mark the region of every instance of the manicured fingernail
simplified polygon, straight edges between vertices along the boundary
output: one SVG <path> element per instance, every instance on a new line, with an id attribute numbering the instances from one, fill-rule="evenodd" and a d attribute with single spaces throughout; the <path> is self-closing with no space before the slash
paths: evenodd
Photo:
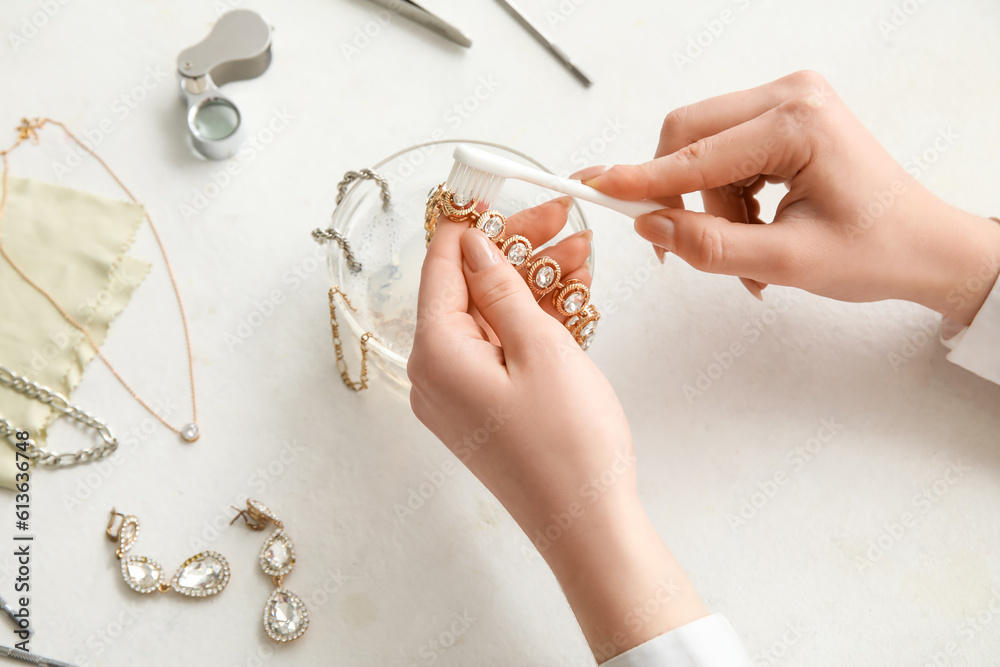
<path id="1" fill-rule="evenodd" d="M 659 246 L 653 245 L 654 251 L 660 263 L 664 265 L 665 261 L 666 251 Z"/>
<path id="2" fill-rule="evenodd" d="M 502 258 L 497 247 L 484 233 L 477 229 L 471 229 L 462 235 L 461 242 L 464 258 L 470 269 L 474 272 L 483 271 L 500 262 Z"/>
<path id="3" fill-rule="evenodd" d="M 635 223 L 635 229 L 641 236 L 655 245 L 666 251 L 671 251 L 675 246 L 675 222 L 660 211 L 659 213 L 645 215 L 637 219 Z"/>
<path id="4" fill-rule="evenodd" d="M 750 279 L 740 277 L 740 280 L 746 288 L 754 297 L 760 301 L 763 301 L 762 290 L 760 286 L 757 282 Z"/>
<path id="5" fill-rule="evenodd" d="M 579 180 L 583 181 L 588 179 L 593 178 L 606 172 L 610 168 L 607 166 L 599 165 L 595 165 L 580 170 L 574 173 L 569 176 L 570 179 Z"/>
<path id="6" fill-rule="evenodd" d="M 554 202 L 559 202 L 568 210 L 574 206 L 575 202 L 574 198 L 570 196 L 565 196 L 551 200 Z"/>
<path id="7" fill-rule="evenodd" d="M 567 238 L 581 238 L 585 239 L 588 243 L 592 241 L 594 234 L 593 229 L 587 229 L 580 231 L 573 234 Z"/>

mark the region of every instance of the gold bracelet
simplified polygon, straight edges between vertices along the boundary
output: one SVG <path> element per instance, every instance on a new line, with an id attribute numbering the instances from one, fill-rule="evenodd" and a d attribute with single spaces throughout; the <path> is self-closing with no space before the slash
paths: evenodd
<path id="1" fill-rule="evenodd" d="M 555 310 L 565 318 L 564 325 L 583 350 L 588 350 L 595 336 L 597 323 L 601 316 L 596 307 L 590 303 L 591 291 L 581 280 L 573 279 L 562 282 L 562 270 L 558 263 L 549 256 L 534 257 L 531 242 L 523 236 L 514 234 L 506 237 L 506 217 L 498 211 L 492 209 L 476 212 L 478 201 L 456 199 L 453 193 L 445 189 L 443 183 L 429 193 L 425 215 L 426 242 L 428 246 L 435 232 L 438 219 L 442 215 L 454 222 L 470 222 L 496 244 L 502 253 L 515 268 L 526 267 L 525 279 L 531 292 L 539 299 L 551 294 Z"/>

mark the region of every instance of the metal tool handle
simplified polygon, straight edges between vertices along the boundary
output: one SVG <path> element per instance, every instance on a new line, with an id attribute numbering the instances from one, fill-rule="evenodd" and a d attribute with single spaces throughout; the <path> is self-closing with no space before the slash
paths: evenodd
<path id="1" fill-rule="evenodd" d="M 224 14 L 216 23 L 209 34 L 200 42 L 182 51 L 178 57 L 178 72 L 184 78 L 198 80 L 207 76 L 216 87 L 234 81 L 256 78 L 266 71 L 271 61 L 271 28 L 259 14 L 249 10 L 237 9 Z M 188 90 L 194 94 L 202 90 Z"/>

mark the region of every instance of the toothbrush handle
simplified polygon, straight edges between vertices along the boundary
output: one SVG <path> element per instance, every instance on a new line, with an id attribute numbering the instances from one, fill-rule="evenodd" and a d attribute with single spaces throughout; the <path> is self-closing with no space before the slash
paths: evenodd
<path id="1" fill-rule="evenodd" d="M 540 171 L 524 169 L 522 173 L 515 176 L 555 191 L 594 203 L 619 212 L 630 217 L 635 218 L 641 215 L 668 208 L 658 203 L 646 200 L 638 201 L 628 201 L 609 196 L 581 182 L 560 177 Z"/>

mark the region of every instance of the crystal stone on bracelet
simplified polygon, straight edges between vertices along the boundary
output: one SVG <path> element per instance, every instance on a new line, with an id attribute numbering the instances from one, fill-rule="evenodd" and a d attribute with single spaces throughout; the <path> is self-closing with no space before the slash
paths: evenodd
<path id="1" fill-rule="evenodd" d="M 591 321 L 586 324 L 580 331 L 578 334 L 578 338 L 580 346 L 583 350 L 587 350 L 591 345 L 596 335 L 596 331 L 597 321 Z"/>
<path id="2" fill-rule="evenodd" d="M 585 301 L 585 296 L 583 292 L 579 290 L 570 293 L 563 301 L 562 306 L 565 312 L 573 314 L 580 310 Z"/>
<path id="3" fill-rule="evenodd" d="M 521 242 L 516 242 L 507 251 L 507 257 L 511 264 L 515 266 L 519 266 L 525 262 L 528 257 L 527 246 Z"/>
<path id="4" fill-rule="evenodd" d="M 543 266 L 535 273 L 535 284 L 542 289 L 548 288 L 552 284 L 555 277 L 555 273 L 552 267 L 548 266 Z"/>
<path id="5" fill-rule="evenodd" d="M 486 235 L 492 239 L 494 239 L 503 231 L 504 225 L 503 219 L 498 216 L 491 216 L 478 224 Z"/>

